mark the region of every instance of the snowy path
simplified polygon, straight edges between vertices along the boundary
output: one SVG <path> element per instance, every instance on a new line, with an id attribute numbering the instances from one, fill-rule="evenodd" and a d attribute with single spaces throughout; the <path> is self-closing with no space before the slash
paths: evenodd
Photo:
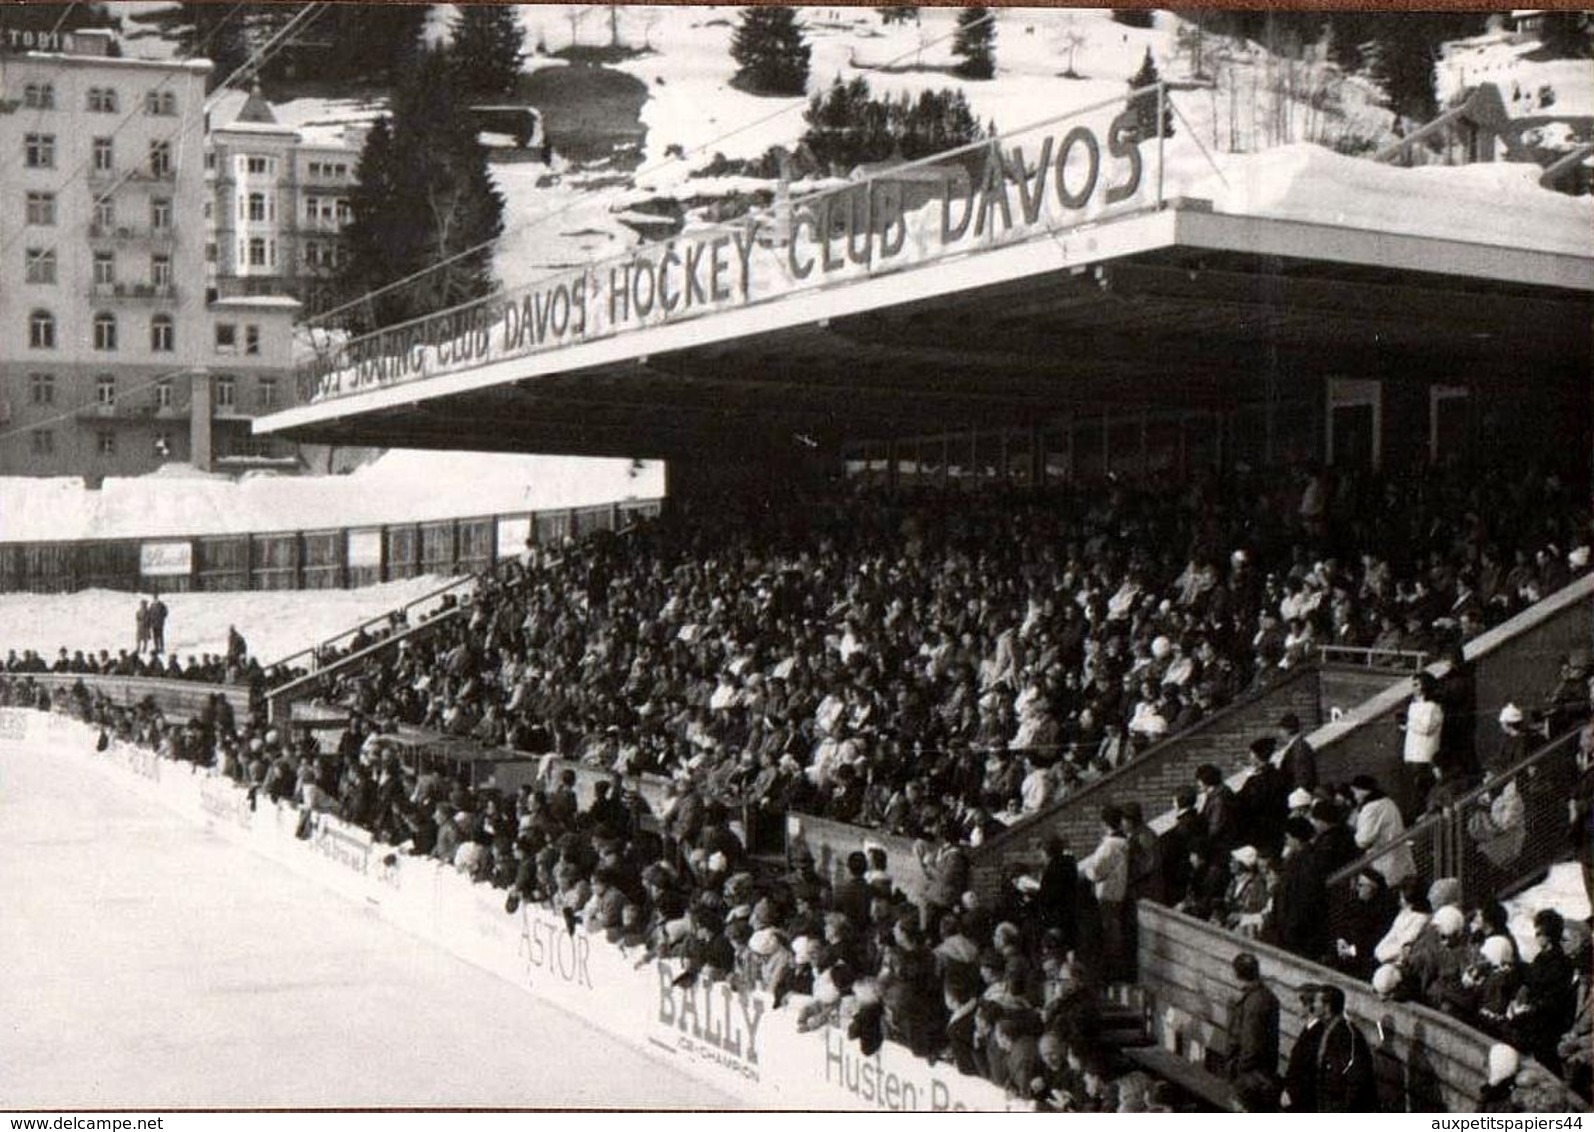
<path id="1" fill-rule="evenodd" d="M 734 1102 L 432 946 L 389 927 L 354 905 L 135 796 L 80 763 L 10 748 L 0 758 L 0 820 L 8 855 L 0 882 L 0 1107 L 116 1107 L 411 1106 L 724 1108 Z"/>

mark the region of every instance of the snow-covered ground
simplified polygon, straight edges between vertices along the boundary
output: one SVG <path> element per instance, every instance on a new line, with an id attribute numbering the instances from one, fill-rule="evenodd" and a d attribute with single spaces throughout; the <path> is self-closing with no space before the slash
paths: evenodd
<path id="1" fill-rule="evenodd" d="M 449 579 L 427 576 L 352 590 L 261 591 L 230 593 L 166 593 L 161 596 L 170 611 L 166 629 L 167 648 L 180 656 L 225 653 L 229 626 L 236 626 L 244 636 L 252 654 L 268 664 L 330 638 L 435 590 Z M 0 594 L 0 657 L 10 650 L 33 649 L 53 662 L 57 649 L 93 651 L 131 649 L 135 642 L 134 619 L 139 597 L 129 593 L 92 589 L 69 594 Z"/>
<path id="2" fill-rule="evenodd" d="M 0 984 L 0 1109 L 449 1106 L 703 1109 L 735 1107 L 732 1099 L 612 1039 L 580 1018 L 508 988 L 502 980 L 381 922 L 358 906 L 125 790 L 122 784 L 59 752 L 8 748 L 0 762 L 0 818 L 11 864 L 0 872 L 0 961 L 7 974 Z"/>
<path id="3" fill-rule="evenodd" d="M 0 541 L 23 541 L 181 536 L 327 528 L 570 508 L 664 495 L 662 463 L 546 456 L 395 450 L 345 476 L 252 476 L 239 481 L 175 466 L 149 476 L 107 479 L 99 490 L 87 490 L 79 478 L 0 477 Z"/>

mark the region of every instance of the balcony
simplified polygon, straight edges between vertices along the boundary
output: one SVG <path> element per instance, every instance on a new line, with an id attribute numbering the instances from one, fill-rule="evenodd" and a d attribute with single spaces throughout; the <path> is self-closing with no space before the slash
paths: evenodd
<path id="1" fill-rule="evenodd" d="M 91 223 L 88 231 L 92 241 L 169 244 L 175 241 L 175 230 L 170 227 L 155 228 L 133 225 L 100 225 Z"/>
<path id="2" fill-rule="evenodd" d="M 166 183 L 175 182 L 177 175 L 175 167 L 160 169 L 145 166 L 133 169 L 126 174 L 126 181 L 137 183 Z"/>
<path id="3" fill-rule="evenodd" d="M 115 282 L 117 283 L 96 283 L 91 286 L 90 294 L 93 299 L 123 300 L 153 302 L 168 302 L 177 300 L 177 289 L 172 284 L 132 283 Z"/>
<path id="4" fill-rule="evenodd" d="M 182 420 L 188 417 L 188 405 L 161 407 L 145 393 L 142 397 L 136 395 L 107 402 L 94 401 L 80 406 L 72 414 L 79 420 L 117 420 L 124 421 Z"/>

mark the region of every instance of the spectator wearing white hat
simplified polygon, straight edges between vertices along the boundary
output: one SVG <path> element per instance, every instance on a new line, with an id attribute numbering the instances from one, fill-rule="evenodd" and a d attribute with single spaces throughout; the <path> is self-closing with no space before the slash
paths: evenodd
<path id="1" fill-rule="evenodd" d="M 1487 1081 L 1479 1095 L 1477 1111 L 1481 1113 L 1513 1113 L 1519 1111 L 1511 1093 L 1521 1066 L 1521 1056 L 1513 1046 L 1499 1042 L 1489 1048 Z"/>

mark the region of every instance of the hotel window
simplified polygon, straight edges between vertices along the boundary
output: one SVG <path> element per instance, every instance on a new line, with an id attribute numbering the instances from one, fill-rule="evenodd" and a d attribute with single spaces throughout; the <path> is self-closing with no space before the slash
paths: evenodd
<path id="1" fill-rule="evenodd" d="M 97 172 L 111 172 L 114 168 L 114 156 L 113 139 L 106 137 L 92 139 L 92 169 Z"/>
<path id="2" fill-rule="evenodd" d="M 262 267 L 267 266 L 267 241 L 262 237 L 251 237 L 248 242 L 248 264 L 253 267 Z"/>
<path id="3" fill-rule="evenodd" d="M 259 407 L 263 410 L 275 409 L 276 403 L 277 383 L 275 378 L 261 377 L 258 384 L 258 395 Z"/>
<path id="4" fill-rule="evenodd" d="M 230 376 L 220 376 L 216 378 L 215 391 L 215 403 L 218 408 L 233 408 L 236 403 L 236 380 Z"/>
<path id="5" fill-rule="evenodd" d="M 160 380 L 155 387 L 156 395 L 156 409 L 170 409 L 173 404 L 173 386 L 171 380 Z"/>
<path id="6" fill-rule="evenodd" d="M 32 431 L 32 454 L 39 456 L 53 455 L 54 450 L 54 440 L 53 431 L 48 429 L 37 429 Z"/>
<path id="7" fill-rule="evenodd" d="M 54 401 L 54 392 L 55 388 L 54 377 L 48 374 L 30 374 L 29 379 L 30 402 L 36 405 L 52 405 Z"/>
<path id="8" fill-rule="evenodd" d="M 107 312 L 96 313 L 93 322 L 93 331 L 94 349 L 98 351 L 115 351 L 117 347 L 117 325 L 115 316 Z M 101 403 L 106 403 L 102 396 Z"/>
<path id="9" fill-rule="evenodd" d="M 261 351 L 260 329 L 258 325 L 250 324 L 245 326 L 245 353 L 249 355 L 259 355 Z"/>
<path id="10" fill-rule="evenodd" d="M 114 252 L 94 252 L 93 265 L 93 281 L 96 286 L 114 286 L 116 274 Z"/>
<path id="11" fill-rule="evenodd" d="M 226 355 L 235 354 L 237 349 L 237 329 L 236 324 L 228 323 L 216 323 L 215 328 L 215 350 L 217 354 Z"/>
<path id="12" fill-rule="evenodd" d="M 173 287 L 172 267 L 171 256 L 164 254 L 154 254 L 151 259 L 151 280 L 154 287 L 158 290 L 165 290 Z"/>
<path id="13" fill-rule="evenodd" d="M 114 376 L 106 374 L 98 377 L 96 387 L 96 403 L 100 405 L 114 405 L 116 398 L 116 381 Z"/>
<path id="14" fill-rule="evenodd" d="M 246 156 L 244 160 L 246 173 L 260 175 L 274 174 L 274 161 L 270 158 L 258 156 Z"/>
<path id="15" fill-rule="evenodd" d="M 149 169 L 152 174 L 158 177 L 163 177 L 171 174 L 173 168 L 172 147 L 170 141 L 150 141 L 149 154 Z"/>
<path id="16" fill-rule="evenodd" d="M 56 254 L 53 249 L 43 249 L 31 248 L 26 250 L 25 271 L 25 282 L 32 284 L 54 284 L 57 280 L 57 265 Z"/>
<path id="17" fill-rule="evenodd" d="M 31 226 L 54 226 L 56 222 L 56 201 L 55 194 L 47 192 L 27 192 L 26 197 L 26 223 Z"/>
<path id="18" fill-rule="evenodd" d="M 97 432 L 97 449 L 99 455 L 106 456 L 114 455 L 116 450 L 115 433 L 108 430 Z"/>
<path id="19" fill-rule="evenodd" d="M 114 198 L 106 197 L 95 199 L 93 207 L 93 225 L 103 231 L 109 231 L 113 229 L 115 224 L 115 209 Z"/>
<path id="20" fill-rule="evenodd" d="M 28 133 L 24 138 L 24 164 L 30 168 L 53 168 L 55 164 L 55 136 L 51 134 Z"/>
<path id="21" fill-rule="evenodd" d="M 49 83 L 27 83 L 24 88 L 24 105 L 30 109 L 46 110 L 55 108 L 55 97 L 53 85 Z"/>
<path id="22" fill-rule="evenodd" d="M 164 198 L 152 198 L 151 203 L 151 227 L 159 232 L 172 228 L 172 203 L 170 199 Z"/>
<path id="23" fill-rule="evenodd" d="M 247 198 L 247 212 L 246 219 L 255 222 L 265 221 L 267 217 L 267 199 L 265 194 L 260 192 L 250 192 Z"/>
<path id="24" fill-rule="evenodd" d="M 112 88 L 91 87 L 88 91 L 87 98 L 87 107 L 90 112 L 101 113 L 116 113 L 118 108 L 117 92 Z"/>
<path id="25" fill-rule="evenodd" d="M 152 91 L 145 93 L 145 115 L 168 116 L 176 116 L 177 112 L 176 94 L 168 91 Z"/>
<path id="26" fill-rule="evenodd" d="M 46 310 L 39 309 L 31 312 L 29 322 L 29 346 L 34 349 L 54 349 L 56 345 L 56 322 L 52 313 Z"/>
<path id="27" fill-rule="evenodd" d="M 173 352 L 175 348 L 175 327 L 171 315 L 161 314 L 154 316 L 151 322 L 151 351 L 156 352 Z"/>

